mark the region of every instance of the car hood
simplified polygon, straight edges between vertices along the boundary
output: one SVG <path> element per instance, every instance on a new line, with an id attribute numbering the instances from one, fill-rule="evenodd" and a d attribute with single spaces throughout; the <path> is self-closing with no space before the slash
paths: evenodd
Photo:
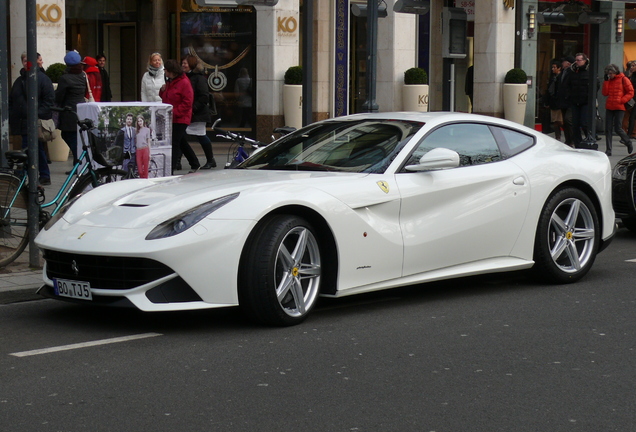
<path id="1" fill-rule="evenodd" d="M 310 191 L 323 193 L 347 203 L 351 207 L 375 204 L 393 199 L 388 194 L 380 193 L 377 187 L 368 193 L 361 193 L 359 188 L 344 187 L 369 176 L 369 174 L 351 173 L 339 173 L 230 170 L 218 170 L 209 172 L 151 180 L 127 180 L 99 187 L 82 197 L 65 213 L 64 218 L 68 223 L 103 227 L 138 228 L 142 226 L 153 226 L 203 203 L 239 192 L 243 208 L 250 207 L 248 200 L 266 202 L 273 206 L 284 196 L 298 197 L 299 202 L 309 195 Z M 227 217 L 249 219 L 251 213 L 237 211 Z"/>

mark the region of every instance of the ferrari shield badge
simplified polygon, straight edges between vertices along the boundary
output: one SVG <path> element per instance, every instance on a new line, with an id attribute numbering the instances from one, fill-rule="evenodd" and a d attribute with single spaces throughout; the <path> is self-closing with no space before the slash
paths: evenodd
<path id="1" fill-rule="evenodd" d="M 385 181 L 378 181 L 377 183 L 381 190 L 386 193 L 388 194 L 389 192 L 389 186 L 387 182 Z"/>

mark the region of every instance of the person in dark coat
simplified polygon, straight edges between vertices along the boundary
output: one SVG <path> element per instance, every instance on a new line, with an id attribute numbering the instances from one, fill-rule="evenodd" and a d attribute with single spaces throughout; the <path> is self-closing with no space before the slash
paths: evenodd
<path id="1" fill-rule="evenodd" d="M 68 66 L 64 74 L 60 76 L 55 94 L 55 101 L 58 106 L 63 107 L 70 107 L 73 112 L 77 112 L 77 103 L 84 103 L 87 95 L 87 84 L 86 77 L 84 73 L 80 55 L 77 51 L 69 51 L 64 58 L 64 62 Z M 73 113 L 62 111 L 59 116 L 59 121 L 58 128 L 61 131 L 62 137 L 72 151 L 74 162 L 78 159 L 77 136 L 77 118 Z"/>
<path id="2" fill-rule="evenodd" d="M 112 102 L 112 93 L 110 85 L 110 80 L 109 75 L 105 68 L 106 58 L 104 54 L 99 54 L 96 58 L 98 67 L 102 78 L 102 85 L 101 102 Z"/>
<path id="3" fill-rule="evenodd" d="M 561 141 L 561 128 L 563 124 L 563 120 L 562 111 L 560 107 L 558 96 L 558 90 L 560 83 L 560 75 L 562 71 L 561 62 L 555 59 L 551 63 L 551 76 L 548 85 L 547 91 L 542 100 L 544 106 L 550 109 L 551 122 L 555 135 L 555 139 Z"/>
<path id="4" fill-rule="evenodd" d="M 630 138 L 635 138 L 634 133 L 634 128 L 636 121 L 636 106 L 632 106 L 629 110 L 629 117 L 628 122 L 627 133 Z M 636 60 L 627 63 L 628 67 L 625 74 L 630 80 L 632 85 L 636 90 Z"/>
<path id="5" fill-rule="evenodd" d="M 557 88 L 557 102 L 562 112 L 563 124 L 563 129 L 565 140 L 565 144 L 573 146 L 572 139 L 572 111 L 570 108 L 566 98 L 567 84 L 572 65 L 575 61 L 574 56 L 566 56 L 561 59 L 561 72 L 558 78 L 559 80 L 559 84 Z"/>
<path id="6" fill-rule="evenodd" d="M 593 107 L 588 107 L 588 100 L 590 80 L 589 59 L 584 53 L 577 53 L 575 57 L 575 62 L 571 67 L 566 85 L 567 86 L 566 95 L 566 99 L 572 111 L 572 140 L 575 147 L 579 146 L 583 139 L 581 131 L 587 136 L 588 132 L 588 124 L 589 110 Z"/>
<path id="7" fill-rule="evenodd" d="M 200 144 L 206 157 L 206 163 L 199 169 L 210 169 L 217 166 L 213 153 L 211 141 L 207 135 L 206 124 L 211 122 L 212 117 L 209 107 L 209 89 L 206 78 L 198 71 L 198 59 L 190 54 L 182 58 L 181 68 L 190 80 L 194 93 L 193 109 L 191 122 L 186 131 L 188 135 L 195 136 Z M 187 136 L 182 139 L 186 140 Z"/>
<path id="8" fill-rule="evenodd" d="M 28 135 L 27 112 L 28 108 L 27 97 L 27 74 L 30 70 L 32 66 L 27 60 L 27 52 L 21 54 L 21 59 L 23 67 L 20 71 L 20 75 L 14 82 L 9 95 L 9 123 L 12 134 L 22 136 L 22 149 L 28 148 Z M 54 105 L 54 90 L 52 82 L 39 64 L 41 64 L 41 55 L 37 53 L 38 65 L 36 65 L 38 86 L 37 92 L 38 102 L 38 119 L 49 120 L 52 118 L 52 109 Z M 51 185 L 50 174 L 50 170 L 47 161 L 44 142 L 38 140 L 38 159 L 39 179 L 40 185 Z"/>

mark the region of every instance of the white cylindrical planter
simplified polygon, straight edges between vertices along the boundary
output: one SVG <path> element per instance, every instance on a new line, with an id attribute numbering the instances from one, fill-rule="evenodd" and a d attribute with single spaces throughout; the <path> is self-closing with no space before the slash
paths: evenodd
<path id="1" fill-rule="evenodd" d="M 285 84 L 283 87 L 283 106 L 285 122 L 285 126 L 290 126 L 298 129 L 302 127 L 302 85 L 289 85 Z"/>
<path id="2" fill-rule="evenodd" d="M 48 146 L 49 154 L 51 161 L 67 161 L 69 154 L 69 148 L 65 141 L 62 139 L 60 129 L 55 129 L 53 136 L 53 140 L 48 142 Z"/>
<path id="3" fill-rule="evenodd" d="M 403 109 L 406 111 L 428 112 L 429 98 L 428 93 L 429 89 L 429 85 L 404 84 L 402 92 L 403 104 Z"/>
<path id="4" fill-rule="evenodd" d="M 526 109 L 527 94 L 528 88 L 527 84 L 515 84 L 505 83 L 503 86 L 503 103 L 505 119 L 521 124 L 524 124 Z"/>

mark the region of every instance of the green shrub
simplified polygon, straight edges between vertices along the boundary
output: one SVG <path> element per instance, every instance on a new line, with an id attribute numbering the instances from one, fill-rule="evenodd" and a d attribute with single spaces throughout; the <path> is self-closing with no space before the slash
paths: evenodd
<path id="1" fill-rule="evenodd" d="M 527 83 L 527 74 L 522 69 L 518 68 L 513 68 L 507 72 L 506 77 L 505 75 L 504 83 L 523 84 Z"/>
<path id="2" fill-rule="evenodd" d="M 404 83 L 410 85 L 417 85 L 428 84 L 428 78 L 427 73 L 424 69 L 415 67 L 409 69 L 404 72 Z"/>
<path id="3" fill-rule="evenodd" d="M 67 67 L 65 64 L 61 63 L 54 63 L 49 66 L 48 67 L 45 72 L 48 77 L 50 78 L 53 83 L 58 83 L 59 78 L 65 71 Z"/>
<path id="4" fill-rule="evenodd" d="M 293 85 L 298 85 L 302 84 L 302 80 L 303 76 L 302 71 L 302 66 L 292 66 L 285 72 L 284 79 L 284 84 Z"/>

